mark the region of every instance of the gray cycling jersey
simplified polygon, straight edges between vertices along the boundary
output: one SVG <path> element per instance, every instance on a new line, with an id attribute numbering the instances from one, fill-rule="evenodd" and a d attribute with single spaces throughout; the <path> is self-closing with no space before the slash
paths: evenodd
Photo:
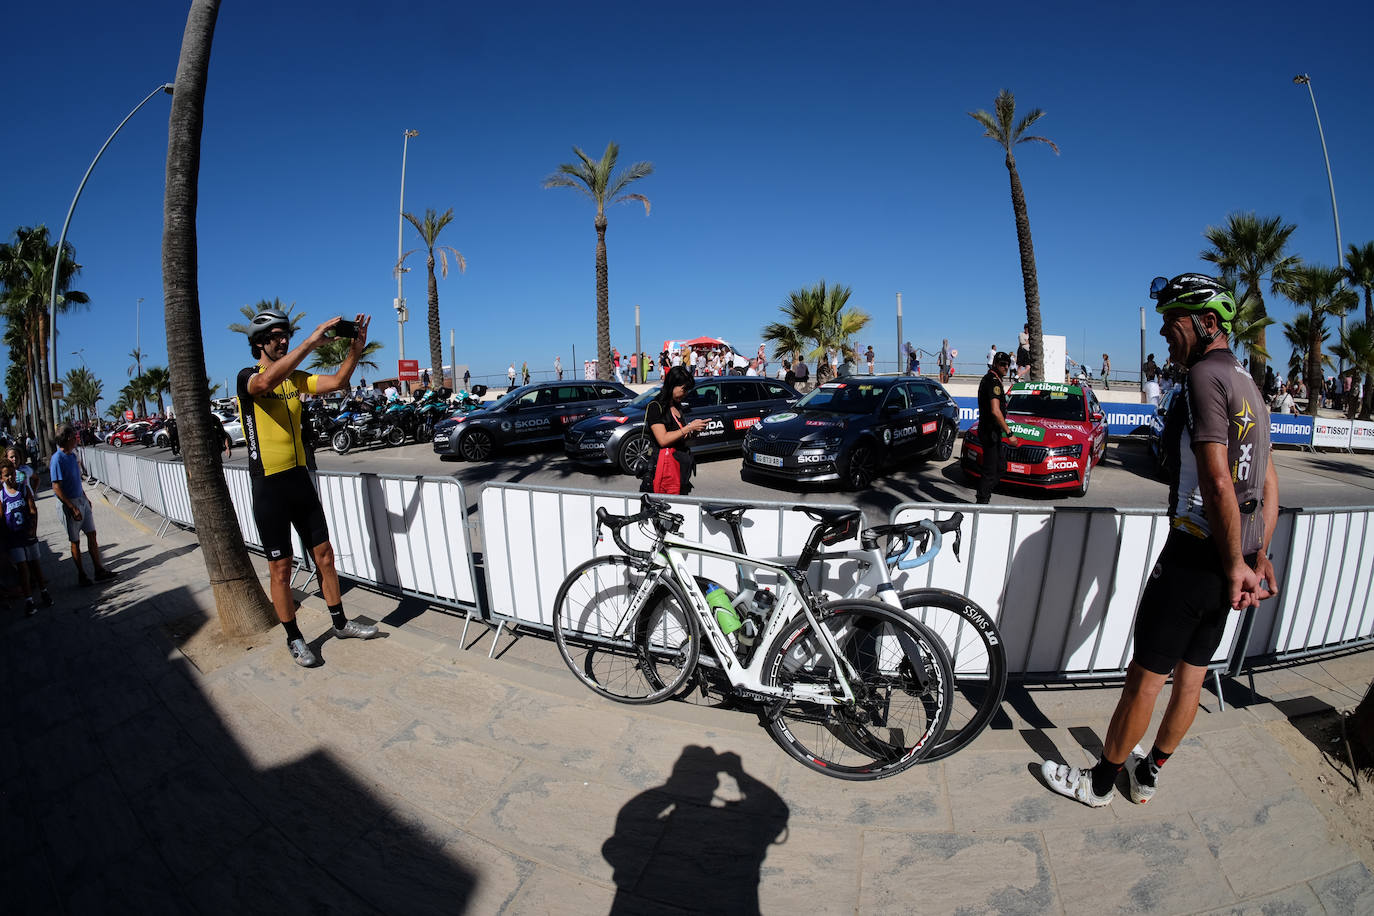
<path id="1" fill-rule="evenodd" d="M 1166 446 L 1177 458 L 1170 492 L 1170 514 L 1173 526 L 1201 538 L 1210 537 L 1211 532 L 1203 502 L 1198 465 L 1193 449 L 1197 443 L 1219 443 L 1226 444 L 1228 464 L 1242 519 L 1242 554 L 1256 553 L 1263 543 L 1264 527 L 1259 509 L 1270 455 L 1269 412 L 1251 376 L 1228 349 L 1211 351 L 1190 369 L 1176 413 L 1183 413 L 1182 418 L 1169 417 L 1175 436 L 1166 438 Z"/>

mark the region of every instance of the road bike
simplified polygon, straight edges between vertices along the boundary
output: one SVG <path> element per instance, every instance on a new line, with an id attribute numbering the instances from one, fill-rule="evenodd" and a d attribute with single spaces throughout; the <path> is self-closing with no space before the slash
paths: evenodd
<path id="1" fill-rule="evenodd" d="M 928 627 L 941 639 L 953 662 L 955 695 L 949 724 L 932 750 L 922 756 L 923 763 L 945 758 L 971 743 L 987 726 L 999 710 L 1007 682 L 1007 660 L 1001 636 L 991 615 L 961 593 L 939 588 L 896 589 L 890 576 L 895 569 L 911 570 L 930 563 L 940 554 L 944 535 L 954 533 L 953 552 L 958 559 L 964 514 L 957 512 L 944 521 L 925 520 L 863 529 L 858 549 L 833 551 L 805 550 L 791 565 L 805 576 L 816 560 L 827 562 L 844 583 L 835 589 L 846 598 L 873 597 L 907 614 Z M 742 525 L 748 506 L 702 506 L 702 512 L 728 526 L 735 551 L 746 553 Z M 746 602 L 752 599 L 747 590 L 756 586 L 741 573 L 741 594 Z M 794 507 L 824 524 L 822 511 L 803 506 Z M 853 564 L 852 580 L 845 577 L 845 564 Z M 884 538 L 888 549 L 879 550 Z"/>
<path id="2" fill-rule="evenodd" d="M 605 526 L 625 556 L 599 556 L 573 569 L 557 592 L 553 616 L 555 643 L 568 668 L 592 691 L 616 701 L 640 704 L 661 702 L 694 687 L 693 676 L 703 668 L 725 684 L 733 697 L 754 704 L 769 735 L 792 757 L 811 769 L 844 780 L 872 780 L 900 773 L 929 753 L 948 724 L 953 695 L 952 663 L 940 639 L 924 625 L 885 603 L 857 597 L 822 602 L 803 575 L 789 565 L 686 540 L 679 535 L 684 520 L 666 502 L 644 495 L 639 513 L 622 517 L 597 509 L 596 537 Z M 742 597 L 708 596 L 685 562 L 692 555 L 728 562 L 747 573 L 748 607 Z M 811 552 L 851 536 L 862 516 L 857 510 L 816 510 L 823 517 L 807 544 Z M 636 526 L 651 541 L 648 550 L 635 549 L 625 540 L 625 529 Z M 714 583 L 706 584 L 711 593 L 724 590 Z"/>

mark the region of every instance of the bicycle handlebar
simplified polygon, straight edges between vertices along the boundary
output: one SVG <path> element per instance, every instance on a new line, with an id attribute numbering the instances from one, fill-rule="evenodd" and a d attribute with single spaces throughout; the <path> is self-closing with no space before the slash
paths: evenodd
<path id="1" fill-rule="evenodd" d="M 949 518 L 942 521 L 922 520 L 918 522 L 896 525 L 879 526 L 864 533 L 866 537 L 871 536 L 876 546 L 877 538 L 890 535 L 903 537 L 902 545 L 890 552 L 887 559 L 889 565 L 895 565 L 906 571 L 931 562 L 942 548 L 942 534 L 954 533 L 955 537 L 953 548 L 956 558 L 959 557 L 961 542 L 961 528 L 964 516 L 961 512 L 957 512 Z"/>
<path id="2" fill-rule="evenodd" d="M 667 502 L 653 498 L 646 494 L 641 499 L 641 511 L 633 515 L 617 515 L 609 513 L 604 507 L 598 507 L 596 528 L 599 539 L 602 525 L 610 528 L 614 542 L 627 556 L 644 561 L 650 560 L 657 549 L 657 544 L 653 550 L 638 550 L 629 546 L 622 535 L 622 530 L 630 525 L 652 520 L 659 541 L 665 534 L 678 532 L 684 522 L 683 516 L 669 511 L 671 507 Z"/>

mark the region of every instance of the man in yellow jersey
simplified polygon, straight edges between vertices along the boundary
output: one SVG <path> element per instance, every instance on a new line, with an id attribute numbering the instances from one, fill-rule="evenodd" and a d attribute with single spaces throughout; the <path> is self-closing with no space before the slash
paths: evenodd
<path id="1" fill-rule="evenodd" d="M 325 516 L 307 467 L 307 455 L 301 433 L 301 394 L 319 395 L 348 388 L 350 377 L 365 347 L 369 317 L 360 313 L 352 323 L 340 317 L 323 322 L 301 344 L 290 350 L 291 323 L 284 311 L 266 308 L 252 318 L 249 330 L 250 349 L 259 362 L 240 371 L 237 382 L 240 417 L 247 444 L 255 521 L 268 559 L 272 602 L 287 634 L 288 647 L 294 660 L 303 667 L 314 667 L 318 661 L 297 626 L 290 582 L 293 555 L 290 533 L 293 526 L 314 558 L 322 593 L 331 615 L 336 638 L 373 638 L 378 628 L 348 620 L 343 613 L 340 589 Z M 325 340 L 352 336 L 352 343 L 342 364 L 334 375 L 310 375 L 296 367 Z"/>

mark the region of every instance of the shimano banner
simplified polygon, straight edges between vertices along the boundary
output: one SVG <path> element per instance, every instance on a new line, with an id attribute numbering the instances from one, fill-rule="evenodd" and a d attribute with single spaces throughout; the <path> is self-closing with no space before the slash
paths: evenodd
<path id="1" fill-rule="evenodd" d="M 1286 414 L 1271 414 L 1270 420 L 1271 438 L 1271 444 L 1306 446 L 1312 444 L 1313 426 L 1312 417 Z"/>

